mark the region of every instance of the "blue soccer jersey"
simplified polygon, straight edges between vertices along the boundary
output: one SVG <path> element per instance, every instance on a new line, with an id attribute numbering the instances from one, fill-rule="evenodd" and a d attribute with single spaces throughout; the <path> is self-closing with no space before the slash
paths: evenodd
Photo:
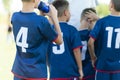
<path id="1" fill-rule="evenodd" d="M 79 31 L 80 35 L 80 36 L 82 43 L 83 46 L 81 52 L 82 50 L 82 60 L 83 70 L 84 76 L 84 80 L 88 80 L 89 79 L 94 80 L 95 72 L 95 70 L 93 69 L 90 57 L 88 49 L 88 45 L 86 44 L 88 44 L 89 36 L 90 31 L 87 29 L 83 29 L 85 30 L 81 30 Z"/>
<path id="2" fill-rule="evenodd" d="M 78 31 L 72 26 L 67 24 L 68 23 L 63 22 L 61 23 L 60 24 L 61 30 L 63 34 L 63 42 L 64 40 L 63 44 L 60 45 L 60 46 L 53 43 L 50 44 L 50 48 L 48 54 L 49 61 L 50 67 L 50 78 L 69 78 L 78 77 L 80 76 L 78 70 L 77 64 L 75 59 L 74 56 L 73 50 L 77 48 L 80 48 L 82 46 L 80 37 L 78 36 L 80 36 Z"/>
<path id="3" fill-rule="evenodd" d="M 28 13 L 24 13 L 20 11 L 13 14 L 11 22 L 13 26 L 14 40 L 15 38 L 16 46 L 17 49 L 15 61 L 12 70 L 12 72 L 18 77 L 27 79 L 32 78 L 47 78 L 46 58 L 46 56 L 48 45 L 49 44 L 48 41 L 52 41 L 57 38 L 58 35 L 57 34 L 53 29 L 46 18 L 41 16 L 39 16 L 35 13 L 34 12 Z"/>
<path id="4" fill-rule="evenodd" d="M 97 21 L 97 22 L 94 28 L 90 34 L 90 36 L 98 42 L 99 42 L 99 55 L 97 65 L 96 67 L 98 71 L 103 71 L 116 72 L 120 72 L 120 16 L 114 16 L 111 15 L 107 16 Z"/>

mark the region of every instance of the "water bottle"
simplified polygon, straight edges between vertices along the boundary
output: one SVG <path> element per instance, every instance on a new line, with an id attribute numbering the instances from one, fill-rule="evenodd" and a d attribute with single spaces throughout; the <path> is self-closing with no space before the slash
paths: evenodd
<path id="1" fill-rule="evenodd" d="M 41 1 L 39 5 L 38 4 L 38 9 L 44 12 L 44 13 L 48 13 L 50 9 L 48 5 L 47 5 L 43 2 Z"/>

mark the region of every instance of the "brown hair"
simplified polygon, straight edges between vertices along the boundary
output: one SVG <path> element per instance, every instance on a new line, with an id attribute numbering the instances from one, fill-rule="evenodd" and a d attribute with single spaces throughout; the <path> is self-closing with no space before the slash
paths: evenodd
<path id="1" fill-rule="evenodd" d="M 69 4 L 67 0 L 56 0 L 52 3 L 53 5 L 57 10 L 58 12 L 58 17 L 61 17 L 65 10 L 69 8 Z"/>
<path id="2" fill-rule="evenodd" d="M 120 0 L 111 0 L 114 6 L 114 9 L 119 12 L 120 12 Z"/>

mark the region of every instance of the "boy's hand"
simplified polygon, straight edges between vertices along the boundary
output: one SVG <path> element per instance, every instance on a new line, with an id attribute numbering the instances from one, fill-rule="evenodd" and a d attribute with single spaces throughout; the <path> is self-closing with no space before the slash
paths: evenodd
<path id="1" fill-rule="evenodd" d="M 79 70 L 79 74 L 80 74 L 79 80 L 82 80 L 84 75 L 82 70 Z"/>
<path id="2" fill-rule="evenodd" d="M 49 5 L 50 9 L 49 13 L 46 13 L 48 16 L 52 18 L 57 17 L 57 13 L 58 15 L 57 11 L 53 5 Z"/>
<path id="3" fill-rule="evenodd" d="M 95 21 L 99 19 L 99 18 L 95 13 L 90 10 L 88 13 L 87 11 L 85 15 L 88 19 L 88 21 L 91 21 L 89 22 L 94 21 Z"/>
<path id="4" fill-rule="evenodd" d="M 95 67 L 95 63 L 97 59 L 97 57 L 95 56 L 91 59 L 93 68 Z"/>

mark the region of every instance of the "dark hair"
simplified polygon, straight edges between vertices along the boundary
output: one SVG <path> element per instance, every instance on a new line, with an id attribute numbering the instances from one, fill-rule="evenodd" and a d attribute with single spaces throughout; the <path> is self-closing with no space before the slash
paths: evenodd
<path id="1" fill-rule="evenodd" d="M 111 0 L 114 6 L 114 9 L 119 12 L 120 12 L 120 0 Z"/>
<path id="2" fill-rule="evenodd" d="M 81 18 L 84 18 L 86 13 L 87 12 L 91 11 L 95 13 L 96 15 L 96 10 L 93 8 L 87 8 L 83 10 L 81 14 Z"/>
<path id="3" fill-rule="evenodd" d="M 67 0 L 56 0 L 52 3 L 53 5 L 57 10 L 58 12 L 58 17 L 61 17 L 65 10 L 69 8 L 69 4 Z"/>

